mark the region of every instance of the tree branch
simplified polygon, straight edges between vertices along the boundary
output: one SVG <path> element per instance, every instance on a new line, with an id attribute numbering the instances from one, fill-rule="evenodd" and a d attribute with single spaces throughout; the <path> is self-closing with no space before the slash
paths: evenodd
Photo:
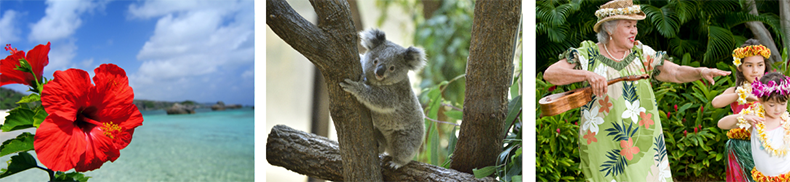
<path id="1" fill-rule="evenodd" d="M 311 61 L 321 72 L 326 81 L 329 98 L 329 109 L 337 131 L 340 145 L 340 155 L 343 159 L 344 179 L 363 181 L 382 181 L 381 173 L 376 152 L 376 142 L 373 136 L 373 128 L 369 110 L 352 96 L 341 89 L 338 83 L 347 78 L 356 80 L 363 74 L 356 45 L 357 35 L 352 21 L 348 3 L 344 0 L 310 0 L 318 16 L 318 27 L 312 24 L 294 11 L 284 0 L 267 0 L 266 23 L 276 34 L 292 47 Z"/>
<path id="2" fill-rule="evenodd" d="M 451 163 L 452 169 L 464 172 L 471 173 L 473 169 L 496 165 L 498 155 L 502 152 L 505 125 L 504 125 L 508 107 L 507 95 L 513 78 L 513 53 L 521 17 L 521 1 L 476 1 L 475 6 L 469 55 L 467 63 L 466 87 L 463 111 L 463 123 L 460 128 L 457 145 Z"/>
<path id="3" fill-rule="evenodd" d="M 284 125 L 276 125 L 269 134 L 267 139 L 266 154 L 267 161 L 271 164 L 276 166 L 280 166 L 298 173 L 313 177 L 334 181 L 346 181 L 342 174 L 343 168 L 342 161 L 338 147 L 338 143 L 327 138 L 313 134 L 293 129 Z M 476 179 L 473 175 L 457 171 L 415 161 L 413 161 L 397 170 L 387 167 L 381 167 L 381 172 L 385 181 L 496 181 L 494 178 L 488 177 L 480 179 Z M 377 162 L 380 165 L 391 161 L 391 157 L 380 156 Z"/>

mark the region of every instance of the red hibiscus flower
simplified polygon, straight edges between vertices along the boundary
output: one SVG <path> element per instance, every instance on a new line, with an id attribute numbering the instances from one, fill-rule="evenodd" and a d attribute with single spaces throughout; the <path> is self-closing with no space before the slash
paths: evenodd
<path id="1" fill-rule="evenodd" d="M 73 168 L 79 172 L 89 171 L 99 168 L 108 160 L 115 161 L 120 155 L 119 150 L 123 149 L 131 142 L 134 129 L 142 124 L 143 118 L 136 106 L 132 103 L 134 95 L 132 89 L 128 84 L 128 79 L 124 70 L 113 64 L 104 64 L 94 70 L 95 74 L 93 81 L 96 86 L 92 85 L 87 71 L 76 69 L 71 69 L 64 71 L 55 71 L 53 80 L 44 85 L 41 98 L 42 104 L 49 115 L 36 131 L 34 146 L 35 151 L 42 164 L 55 171 L 66 171 Z"/>
<path id="2" fill-rule="evenodd" d="M 50 49 L 50 42 L 46 45 L 38 45 L 31 50 L 30 50 L 26 56 L 24 51 L 18 51 L 14 48 L 12 48 L 8 44 L 5 49 L 12 53 L 4 59 L 0 60 L 0 86 L 11 84 L 23 84 L 36 87 L 36 82 L 41 82 L 43 73 L 43 68 L 49 63 L 48 56 Z M 16 69 L 20 64 L 20 59 L 26 59 L 36 76 L 28 72 L 21 71 Z"/>
<path id="3" fill-rule="evenodd" d="M 640 152 L 640 150 L 638 147 L 634 146 L 632 146 L 633 144 L 633 140 L 630 138 L 627 139 L 629 140 L 620 140 L 620 145 L 622 149 L 620 154 L 626 157 L 626 159 L 630 160 L 633 159 L 633 154 L 636 154 Z"/>

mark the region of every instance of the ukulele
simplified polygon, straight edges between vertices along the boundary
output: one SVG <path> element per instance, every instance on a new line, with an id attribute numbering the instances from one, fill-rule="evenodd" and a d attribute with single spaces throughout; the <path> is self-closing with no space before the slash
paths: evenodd
<path id="1" fill-rule="evenodd" d="M 546 96 L 540 99 L 539 102 L 542 112 L 541 116 L 551 116 L 559 114 L 567 111 L 572 109 L 580 107 L 586 104 L 592 100 L 592 88 L 589 86 L 572 90 L 561 93 L 554 94 Z M 630 76 L 622 77 L 608 80 L 607 85 L 610 85 L 622 81 L 634 81 L 649 78 L 649 75 L 632 75 Z"/>

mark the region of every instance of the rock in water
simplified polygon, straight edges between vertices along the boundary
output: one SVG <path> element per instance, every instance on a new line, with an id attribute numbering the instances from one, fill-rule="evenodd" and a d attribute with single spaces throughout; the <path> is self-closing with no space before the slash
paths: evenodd
<path id="1" fill-rule="evenodd" d="M 176 114 L 193 114 L 195 113 L 194 108 L 192 108 L 176 103 L 171 107 L 166 110 L 167 114 L 169 115 Z"/>

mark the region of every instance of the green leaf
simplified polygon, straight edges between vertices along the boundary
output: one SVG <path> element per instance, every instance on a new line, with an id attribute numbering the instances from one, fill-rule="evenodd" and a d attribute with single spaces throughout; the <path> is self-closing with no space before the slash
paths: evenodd
<path id="1" fill-rule="evenodd" d="M 448 145 L 448 153 L 452 154 L 453 153 L 458 140 L 458 139 L 455 134 L 458 128 L 458 126 L 453 126 L 453 129 L 451 133 L 450 133 Z"/>
<path id="2" fill-rule="evenodd" d="M 505 134 L 509 133 L 508 129 L 512 124 L 515 119 L 517 118 L 521 111 L 522 104 L 522 100 L 520 95 L 512 99 L 508 104 L 508 114 L 504 122 L 505 124 Z"/>
<path id="3" fill-rule="evenodd" d="M 520 175 L 515 175 L 517 176 L 513 176 L 511 179 L 512 182 L 522 182 L 522 176 Z M 571 179 L 568 180 L 573 180 L 572 176 Z"/>
<path id="4" fill-rule="evenodd" d="M 450 111 L 445 111 L 444 114 L 449 117 L 455 119 L 462 120 L 463 118 L 463 113 L 462 111 L 452 110 L 448 110 Z"/>
<path id="5" fill-rule="evenodd" d="M 12 156 L 11 159 L 8 164 L 8 168 L 0 169 L 0 178 L 3 178 L 28 169 L 33 168 L 37 166 L 36 160 L 31 155 L 26 152 L 21 152 L 17 154 L 19 155 Z"/>
<path id="6" fill-rule="evenodd" d="M 39 101 L 41 100 L 40 95 L 36 94 L 37 93 L 33 93 L 29 95 L 24 97 L 19 101 L 15 104 L 29 103 Z"/>
<path id="7" fill-rule="evenodd" d="M 44 107 L 40 105 L 36 107 L 37 108 L 33 111 L 35 112 L 35 116 L 33 118 L 33 126 L 37 128 L 39 127 L 41 123 L 45 120 L 48 115 L 48 114 L 44 108 Z"/>
<path id="8" fill-rule="evenodd" d="M 85 176 L 84 174 L 76 172 L 65 173 L 61 172 L 57 172 L 55 175 L 55 179 L 58 181 L 66 181 L 83 182 L 87 182 L 88 179 L 92 177 Z"/>
<path id="9" fill-rule="evenodd" d="M 34 135 L 28 132 L 24 132 L 15 138 L 4 141 L 3 143 L 0 147 L 0 156 L 4 156 L 10 154 L 20 152 L 32 150 L 34 149 Z"/>
<path id="10" fill-rule="evenodd" d="M 487 166 L 481 169 L 473 169 L 473 172 L 475 176 L 475 178 L 483 178 L 488 176 L 492 174 L 497 170 L 497 166 Z"/>
<path id="11" fill-rule="evenodd" d="M 9 116 L 6 116 L 4 123 L 0 128 L 3 132 L 7 132 L 15 130 L 23 129 L 33 127 L 33 119 L 32 119 L 35 114 L 34 112 L 27 108 L 27 106 L 20 106 L 8 112 Z"/>
<path id="12" fill-rule="evenodd" d="M 437 130 L 438 129 L 436 124 L 432 124 L 429 135 L 431 142 L 430 141 L 431 154 L 430 158 L 432 166 L 433 165 L 439 165 L 438 159 L 439 157 L 439 138 Z"/>

